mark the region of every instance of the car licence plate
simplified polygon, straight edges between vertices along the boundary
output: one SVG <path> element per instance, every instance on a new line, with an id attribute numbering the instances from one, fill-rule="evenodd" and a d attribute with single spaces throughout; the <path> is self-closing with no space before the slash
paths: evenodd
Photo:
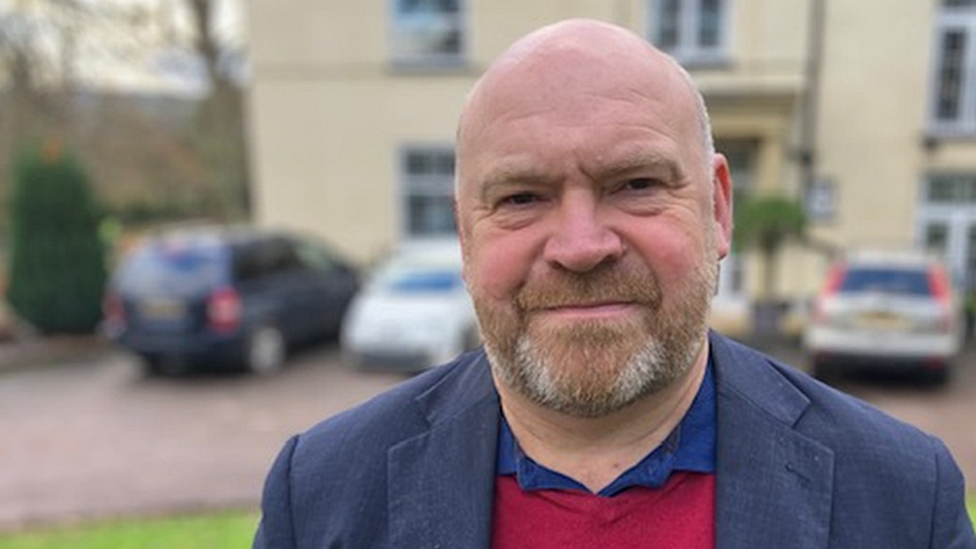
<path id="1" fill-rule="evenodd" d="M 169 320 L 182 318 L 186 309 L 185 303 L 182 300 L 159 298 L 145 300 L 140 303 L 139 308 L 141 314 L 144 318 Z"/>
<path id="2" fill-rule="evenodd" d="M 910 320 L 901 315 L 889 312 L 871 312 L 867 313 L 863 313 L 857 317 L 856 324 L 857 328 L 879 331 L 901 331 L 908 330 L 911 325 Z"/>

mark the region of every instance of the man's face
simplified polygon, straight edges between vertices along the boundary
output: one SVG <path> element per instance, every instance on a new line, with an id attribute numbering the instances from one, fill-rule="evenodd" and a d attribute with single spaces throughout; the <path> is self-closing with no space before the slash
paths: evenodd
<path id="1" fill-rule="evenodd" d="M 457 211 L 465 260 L 465 276 L 476 307 L 486 347 L 497 380 L 539 405 L 577 417 L 600 417 L 669 385 L 703 357 L 708 309 L 717 274 L 717 262 L 727 251 L 729 181 L 724 159 L 706 160 L 690 91 L 674 74 L 646 69 L 641 73 L 595 62 L 582 70 L 572 63 L 525 64 L 484 83 L 468 107 L 459 143 L 459 182 Z"/>

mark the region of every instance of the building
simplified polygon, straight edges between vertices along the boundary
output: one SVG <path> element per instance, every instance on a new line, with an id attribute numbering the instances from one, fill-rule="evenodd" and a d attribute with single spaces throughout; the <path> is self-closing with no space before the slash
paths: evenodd
<path id="1" fill-rule="evenodd" d="M 633 29 L 672 54 L 692 73 L 710 108 L 717 149 L 729 157 L 737 192 L 780 193 L 802 199 L 812 222 L 810 234 L 820 247 L 793 245 L 779 257 L 781 275 L 772 288 L 759 288 L 758 260 L 745 250 L 725 262 L 717 306 L 739 311 L 761 290 L 782 298 L 799 299 L 815 294 L 827 262 L 823 249 L 927 245 L 947 254 L 957 281 L 968 284 L 976 268 L 976 130 L 976 0 L 931 0 L 916 2 L 800 0 L 494 0 L 389 0 L 382 2 L 291 0 L 249 0 L 253 79 L 250 100 L 255 216 L 260 224 L 283 225 L 323 234 L 366 263 L 398 240 L 454 230 L 451 202 L 455 121 L 466 93 L 491 60 L 514 40 L 534 28 L 568 17 L 595 17 Z"/>

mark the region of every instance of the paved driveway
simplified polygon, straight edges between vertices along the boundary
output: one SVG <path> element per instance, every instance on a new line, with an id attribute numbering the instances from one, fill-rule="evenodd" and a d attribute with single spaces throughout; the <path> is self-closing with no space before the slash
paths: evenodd
<path id="1" fill-rule="evenodd" d="M 238 375 L 149 378 L 142 376 L 134 360 L 119 353 L 0 374 L 0 529 L 15 528 L 29 523 L 234 506 L 256 508 L 263 478 L 285 438 L 404 379 L 398 375 L 354 372 L 341 363 L 336 347 L 327 345 L 300 355 L 281 376 L 269 379 Z M 976 490 L 976 430 L 971 426 L 976 413 L 976 352 L 969 350 L 953 385 L 943 390 L 918 388 L 906 383 L 848 380 L 840 382 L 843 388 L 945 439 L 964 468 L 971 488 Z M 774 352 L 802 367 L 803 357 L 795 349 L 785 348 Z"/>
<path id="2" fill-rule="evenodd" d="M 63 363 L 30 371 L 24 369 L 0 375 L 0 530 L 30 523 L 229 506 L 256 507 L 264 476 L 277 452 L 287 437 L 404 379 L 398 375 L 354 373 L 339 362 L 335 347 L 303 353 L 282 375 L 269 379 L 239 375 L 144 378 L 134 360 L 117 352 L 85 361 Z"/>

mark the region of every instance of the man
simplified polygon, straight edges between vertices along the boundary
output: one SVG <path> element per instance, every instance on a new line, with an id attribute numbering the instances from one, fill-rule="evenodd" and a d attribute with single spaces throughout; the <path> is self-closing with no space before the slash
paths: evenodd
<path id="1" fill-rule="evenodd" d="M 976 547 L 964 504 L 962 475 L 941 442 L 706 329 L 709 303 L 715 289 L 718 261 L 728 253 L 731 230 L 731 181 L 726 159 L 713 151 L 705 105 L 683 69 L 629 31 L 596 21 L 571 20 L 543 28 L 515 43 L 484 75 L 466 101 L 459 127 L 456 207 L 467 282 L 478 313 L 485 348 L 414 379 L 289 441 L 269 474 L 255 548 L 548 548 L 598 547 L 841 548 Z"/>

